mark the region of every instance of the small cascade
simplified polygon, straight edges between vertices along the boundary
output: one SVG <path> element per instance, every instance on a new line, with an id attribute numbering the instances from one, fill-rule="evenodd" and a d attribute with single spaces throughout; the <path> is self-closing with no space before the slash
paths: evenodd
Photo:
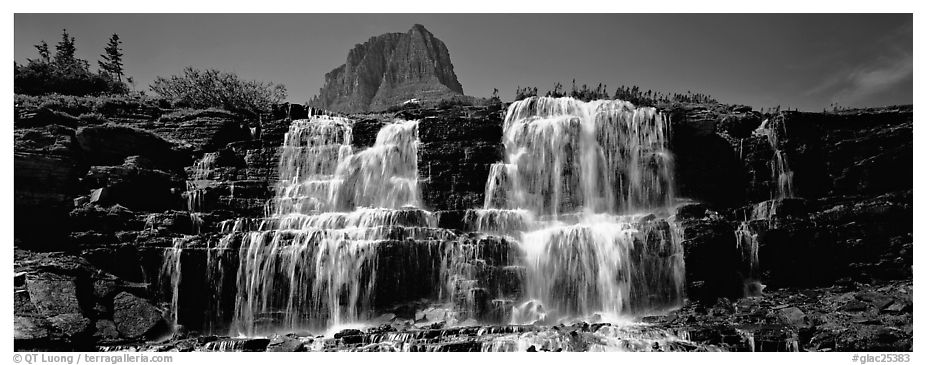
<path id="1" fill-rule="evenodd" d="M 214 152 L 209 153 L 205 153 L 203 157 L 195 163 L 190 179 L 186 181 L 187 187 L 187 208 L 190 214 L 193 230 L 192 234 L 199 234 L 203 223 L 201 215 L 203 210 L 203 204 L 207 190 L 205 189 L 212 183 L 208 178 L 213 170 L 215 161 L 218 154 Z"/>
<path id="2" fill-rule="evenodd" d="M 212 333 L 217 333 L 221 329 L 227 328 L 227 313 L 224 305 L 227 296 L 226 287 L 229 278 L 226 277 L 227 273 L 232 272 L 237 264 L 237 254 L 231 234 L 223 237 L 212 246 L 205 249 L 206 261 L 206 281 L 209 285 L 210 290 L 208 294 L 206 312 L 204 318 L 206 330 Z"/>
<path id="3" fill-rule="evenodd" d="M 162 258 L 162 264 L 159 273 L 159 282 L 162 286 L 161 290 L 166 293 L 170 293 L 171 298 L 169 310 L 171 323 L 175 327 L 179 322 L 179 302 L 181 275 L 181 256 L 183 253 L 183 244 L 184 242 L 182 238 L 175 238 L 173 241 L 173 246 L 169 248 L 165 248 Z"/>
<path id="4" fill-rule="evenodd" d="M 744 296 L 760 296 L 764 287 L 760 282 L 761 276 L 759 261 L 759 252 L 758 235 L 752 231 L 747 221 L 743 221 L 735 231 L 737 247 L 741 255 L 742 262 L 744 263 L 744 288 L 743 292 Z"/>
<path id="5" fill-rule="evenodd" d="M 525 270 L 524 285 L 527 299 L 512 309 L 512 323 L 528 323 L 594 315 L 611 318 L 634 313 L 642 313 L 681 305 L 684 288 L 684 262 L 680 242 L 667 222 L 641 213 L 666 211 L 673 198 L 672 155 L 667 151 L 669 120 L 653 108 L 636 108 L 628 102 L 599 100 L 587 103 L 570 98 L 531 97 L 514 103 L 509 107 L 504 124 L 504 143 L 507 156 L 504 162 L 492 165 L 486 187 L 484 208 L 467 213 L 467 225 L 482 233 L 509 235 L 516 239 Z"/>
<path id="6" fill-rule="evenodd" d="M 774 127 L 769 125 L 769 119 L 765 119 L 755 131 L 753 131 L 753 135 L 762 136 L 766 136 L 773 150 L 774 154 L 773 158 L 769 161 L 769 167 L 777 181 L 777 196 L 771 195 L 770 199 L 781 198 L 787 198 L 794 197 L 793 180 L 793 171 L 789 168 L 786 153 L 779 149 L 779 137 L 778 133 Z M 784 123 L 780 124 L 784 129 Z"/>

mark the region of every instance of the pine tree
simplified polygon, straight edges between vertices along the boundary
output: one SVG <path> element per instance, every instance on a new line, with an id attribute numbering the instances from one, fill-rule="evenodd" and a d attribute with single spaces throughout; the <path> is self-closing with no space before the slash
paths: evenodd
<path id="1" fill-rule="evenodd" d="M 118 34 L 113 34 L 104 50 L 106 52 L 101 56 L 103 60 L 98 62 L 101 73 L 107 74 L 121 82 L 124 72 L 122 60 L 123 54 L 120 46 L 122 42 L 120 40 Z"/>
<path id="2" fill-rule="evenodd" d="M 64 29 L 62 35 L 62 39 L 56 46 L 56 52 L 54 57 L 54 61 L 59 67 L 72 65 L 76 63 L 75 53 L 76 54 L 75 38 L 69 35 L 66 29 Z"/>
<path id="3" fill-rule="evenodd" d="M 48 44 L 43 40 L 41 43 L 34 46 L 37 49 L 40 56 L 42 62 L 46 63 L 50 62 L 50 54 Z"/>

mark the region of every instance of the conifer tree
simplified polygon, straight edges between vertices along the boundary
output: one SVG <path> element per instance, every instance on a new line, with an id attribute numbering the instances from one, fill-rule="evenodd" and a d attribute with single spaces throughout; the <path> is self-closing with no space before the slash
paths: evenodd
<path id="1" fill-rule="evenodd" d="M 101 56 L 103 60 L 98 61 L 100 72 L 107 74 L 112 77 L 121 82 L 124 72 L 122 58 L 124 55 L 120 47 L 122 43 L 117 34 L 113 34 L 109 40 L 104 50 L 106 52 Z"/>

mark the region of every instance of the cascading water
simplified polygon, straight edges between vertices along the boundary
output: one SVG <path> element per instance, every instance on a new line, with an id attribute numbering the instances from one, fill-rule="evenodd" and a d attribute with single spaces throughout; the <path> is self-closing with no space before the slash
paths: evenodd
<path id="1" fill-rule="evenodd" d="M 787 198 L 794 197 L 793 178 L 793 172 L 789 167 L 785 152 L 779 149 L 778 140 L 778 133 L 774 127 L 769 125 L 769 120 L 765 119 L 753 133 L 755 135 L 765 135 L 774 152 L 774 156 L 770 161 L 769 166 L 777 181 L 777 195 L 770 198 Z M 784 123 L 781 127 L 784 128 Z"/>
<path id="2" fill-rule="evenodd" d="M 760 296 L 764 287 L 760 281 L 759 251 L 758 236 L 750 227 L 747 221 L 743 221 L 735 231 L 737 247 L 740 252 L 742 261 L 745 267 L 744 284 L 743 294 L 746 296 Z"/>
<path id="3" fill-rule="evenodd" d="M 187 180 L 187 206 L 191 220 L 194 234 L 199 234 L 202 226 L 202 216 L 203 202 L 206 192 L 206 188 L 211 183 L 207 179 L 212 172 L 217 155 L 217 153 L 206 153 L 194 166 L 190 180 Z"/>
<path id="4" fill-rule="evenodd" d="M 351 122 L 345 118 L 316 116 L 310 119 L 294 121 L 285 137 L 280 166 L 280 184 L 268 210 L 274 212 L 266 219 L 269 230 L 249 232 L 243 239 L 238 269 L 237 294 L 233 327 L 241 334 L 253 334 L 272 329 L 329 329 L 368 318 L 377 273 L 376 266 L 377 245 L 380 241 L 394 237 L 429 239 L 436 224 L 434 215 L 419 208 L 417 165 L 417 121 L 397 121 L 381 128 L 373 147 L 354 153 L 350 144 L 352 135 Z"/>
<path id="5" fill-rule="evenodd" d="M 483 232 L 509 235 L 517 239 L 526 273 L 524 280 L 527 300 L 513 309 L 512 323 L 527 323 L 540 320 L 572 318 L 597 314 L 608 318 L 680 305 L 684 289 L 684 264 L 682 250 L 667 221 L 643 214 L 650 211 L 662 213 L 673 201 L 672 155 L 667 150 L 668 120 L 653 108 L 637 108 L 624 101 L 595 101 L 587 103 L 570 98 L 533 97 L 513 103 L 508 109 L 504 125 L 505 162 L 493 165 L 487 183 L 484 209 L 469 212 L 470 225 Z"/>

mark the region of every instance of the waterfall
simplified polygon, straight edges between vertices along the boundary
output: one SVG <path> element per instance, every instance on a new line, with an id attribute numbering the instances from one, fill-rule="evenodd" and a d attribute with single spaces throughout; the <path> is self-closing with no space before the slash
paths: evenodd
<path id="1" fill-rule="evenodd" d="M 199 234 L 202 226 L 202 217 L 203 203 L 206 193 L 206 189 L 212 181 L 206 180 L 212 172 L 217 155 L 218 154 L 213 152 L 204 154 L 202 158 L 195 163 L 190 179 L 186 181 L 187 187 L 187 207 L 190 214 L 191 222 L 194 234 Z"/>
<path id="2" fill-rule="evenodd" d="M 171 320 L 171 325 L 176 326 L 179 322 L 179 297 L 181 277 L 181 256 L 183 253 L 183 240 L 180 238 L 174 238 L 172 247 L 164 249 L 161 267 L 159 273 L 159 281 L 162 286 L 161 290 L 170 293 L 171 299 L 169 309 Z"/>
<path id="3" fill-rule="evenodd" d="M 293 121 L 284 139 L 279 170 L 280 182 L 267 210 L 273 212 L 261 225 L 263 230 L 247 232 L 242 240 L 237 277 L 237 290 L 233 328 L 239 333 L 248 335 L 280 329 L 328 329 L 369 318 L 376 281 L 378 244 L 387 239 L 432 239 L 437 222 L 435 214 L 416 208 L 420 205 L 417 175 L 417 121 L 398 120 L 380 129 L 373 147 L 355 153 L 351 148 L 352 131 L 351 120 L 317 114 L 309 119 Z M 235 224 L 231 231 L 251 225 L 243 222 Z"/>
<path id="4" fill-rule="evenodd" d="M 758 235 L 752 231 L 747 221 L 743 221 L 739 227 L 735 231 L 737 247 L 741 255 L 741 259 L 744 264 L 744 288 L 743 292 L 745 296 L 757 296 L 761 295 L 763 286 L 760 281 L 761 277 L 759 262 L 759 250 Z"/>
<path id="5" fill-rule="evenodd" d="M 766 136 L 773 150 L 773 157 L 769 162 L 769 166 L 772 173 L 775 176 L 777 185 L 777 195 L 770 198 L 787 198 L 794 197 L 793 180 L 793 172 L 789 167 L 787 157 L 785 152 L 779 149 L 779 136 L 774 126 L 768 126 L 769 120 L 765 119 L 753 133 L 755 135 L 762 136 Z M 783 122 L 781 127 L 784 128 Z"/>
<path id="6" fill-rule="evenodd" d="M 526 273 L 524 283 L 527 300 L 513 309 L 512 322 L 522 323 L 546 319 L 559 319 L 596 314 L 607 317 L 644 312 L 680 305 L 684 289 L 684 265 L 682 249 L 668 222 L 643 213 L 665 211 L 673 199 L 672 157 L 667 148 L 669 125 L 667 118 L 653 108 L 637 108 L 628 102 L 603 100 L 584 102 L 569 98 L 532 97 L 510 104 L 503 127 L 506 160 L 492 166 L 486 186 L 484 208 L 467 213 L 469 224 L 484 233 L 506 234 L 516 238 Z"/>

